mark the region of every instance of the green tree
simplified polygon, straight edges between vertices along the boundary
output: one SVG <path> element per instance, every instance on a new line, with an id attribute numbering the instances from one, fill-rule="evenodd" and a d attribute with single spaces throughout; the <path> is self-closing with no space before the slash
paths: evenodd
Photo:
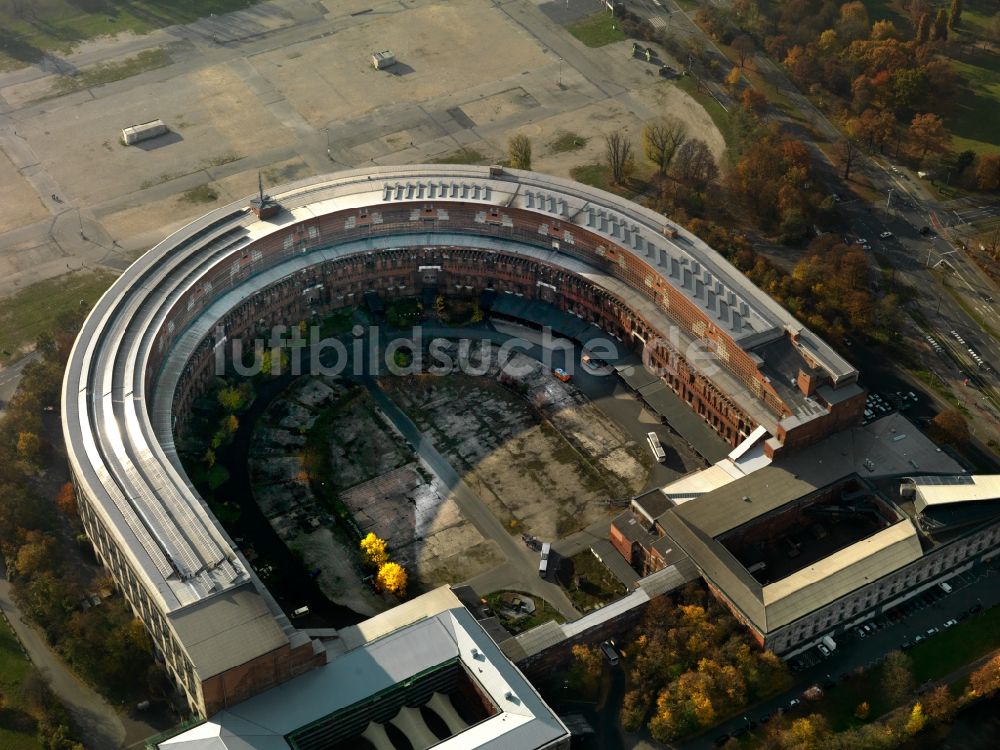
<path id="1" fill-rule="evenodd" d="M 508 155 L 511 168 L 530 170 L 532 162 L 532 148 L 530 139 L 526 136 L 522 134 L 517 134 L 510 139 L 508 145 Z"/>
<path id="2" fill-rule="evenodd" d="M 226 386 L 219 390 L 217 396 L 217 400 L 224 410 L 232 414 L 242 410 L 246 406 L 247 396 L 245 389 L 235 386 Z"/>

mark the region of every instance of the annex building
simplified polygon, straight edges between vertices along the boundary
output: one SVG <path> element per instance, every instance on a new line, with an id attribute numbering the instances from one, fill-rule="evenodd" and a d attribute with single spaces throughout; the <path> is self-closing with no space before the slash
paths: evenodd
<path id="1" fill-rule="evenodd" d="M 341 630 L 328 655 L 328 664 L 218 713 L 202 724 L 157 744 L 159 750 L 353 750 L 359 746 L 387 750 L 403 747 L 464 750 L 468 748 L 562 750 L 569 747 L 569 731 L 447 586 L 440 588 L 357 625 Z"/>
<path id="2" fill-rule="evenodd" d="M 910 422 L 898 414 L 842 432 L 796 454 L 771 461 L 736 451 L 718 464 L 637 499 L 612 523 L 611 542 L 632 565 L 648 573 L 686 559 L 693 563 L 707 584 L 762 645 L 783 655 L 815 644 L 823 635 L 840 633 L 970 566 L 997 554 L 1000 541 L 1000 481 L 997 477 L 969 476 L 952 458 L 931 443 Z"/>

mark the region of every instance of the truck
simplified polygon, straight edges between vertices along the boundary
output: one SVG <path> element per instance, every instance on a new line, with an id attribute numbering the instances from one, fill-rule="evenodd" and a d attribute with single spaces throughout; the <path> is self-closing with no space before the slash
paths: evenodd
<path id="1" fill-rule="evenodd" d="M 647 441 L 655 459 L 661 464 L 666 462 L 666 455 L 659 438 L 655 432 L 649 432 L 647 435 Z"/>
<path id="2" fill-rule="evenodd" d="M 836 643 L 832 637 L 827 635 L 821 639 L 821 643 L 826 646 L 829 650 L 831 652 L 835 651 L 837 647 Z"/>
<path id="3" fill-rule="evenodd" d="M 542 579 L 546 577 L 548 570 L 548 565 L 551 548 L 551 544 L 547 542 L 542 544 L 540 555 L 539 571 L 539 575 Z"/>

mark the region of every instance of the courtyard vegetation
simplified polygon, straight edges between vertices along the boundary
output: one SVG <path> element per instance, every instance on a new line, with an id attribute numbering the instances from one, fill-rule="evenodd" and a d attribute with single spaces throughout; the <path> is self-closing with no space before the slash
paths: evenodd
<path id="1" fill-rule="evenodd" d="M 792 683 L 784 663 L 771 652 L 762 650 L 750 641 L 746 631 L 720 603 L 699 586 L 690 585 L 674 596 L 663 596 L 650 603 L 640 622 L 623 642 L 622 655 L 627 677 L 627 688 L 620 716 L 621 725 L 629 732 L 646 725 L 656 741 L 668 742 L 708 727 L 764 697 L 782 691 Z"/>

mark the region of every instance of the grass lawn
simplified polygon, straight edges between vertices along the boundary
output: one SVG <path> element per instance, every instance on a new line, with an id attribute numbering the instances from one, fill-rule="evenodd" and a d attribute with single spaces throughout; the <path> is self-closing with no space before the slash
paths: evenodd
<path id="1" fill-rule="evenodd" d="M 918 684 L 930 679 L 937 679 L 983 656 L 1000 647 L 1000 607 L 994 607 L 942 632 L 913 648 L 909 653 L 913 661 L 915 676 Z"/>
<path id="2" fill-rule="evenodd" d="M 595 609 L 619 598 L 625 594 L 625 588 L 615 577 L 588 549 L 572 557 L 561 560 L 558 575 L 559 580 L 563 585 L 567 594 L 576 608 L 583 612 Z"/>
<path id="3" fill-rule="evenodd" d="M 553 606 L 539 596 L 518 592 L 496 592 L 485 597 L 490 607 L 500 620 L 504 627 L 513 634 L 517 634 L 535 627 L 545 622 L 552 621 L 559 623 L 566 621 Z M 509 618 L 503 615 L 500 600 L 503 594 L 516 593 L 523 597 L 530 598 L 535 604 L 535 610 L 529 617 L 515 618 Z"/>
<path id="4" fill-rule="evenodd" d="M 115 279 L 116 275 L 108 271 L 69 273 L 57 278 L 40 282 L 23 289 L 14 295 L 0 301 L 0 363 L 10 363 L 19 354 L 34 344 L 41 333 L 52 330 L 59 316 L 80 306 L 81 302 L 92 305 Z"/>
<path id="5" fill-rule="evenodd" d="M 1000 108 L 1000 56 L 978 48 L 964 60 L 952 62 L 955 71 L 968 83 L 959 93 L 954 104 L 944 119 L 949 130 L 953 133 L 952 146 L 956 152 L 969 149 L 982 153 L 1000 153 L 1000 128 L 996 117 L 990 117 L 989 113 L 996 114 Z"/>
<path id="6" fill-rule="evenodd" d="M 480 152 L 474 149 L 464 147 L 456 151 L 438 158 L 430 160 L 430 163 L 439 164 L 464 164 L 471 165 L 484 164 L 488 160 L 486 156 Z"/>
<path id="7" fill-rule="evenodd" d="M 696 80 L 690 76 L 682 76 L 675 80 L 675 84 L 698 102 L 707 112 L 722 135 L 727 147 L 727 153 L 735 154 L 738 138 L 731 116 L 711 95 L 700 89 Z"/>
<path id="8" fill-rule="evenodd" d="M 570 171 L 570 176 L 578 182 L 617 194 L 628 199 L 632 199 L 640 193 L 644 186 L 634 181 L 628 185 L 623 186 L 612 183 L 608 165 L 598 163 L 593 163 L 573 167 Z"/>
<path id="9" fill-rule="evenodd" d="M 323 318 L 320 322 L 320 330 L 319 335 L 321 339 L 338 336 L 348 332 L 353 328 L 354 308 L 350 307 L 346 307 L 338 310 Z"/>
<path id="10" fill-rule="evenodd" d="M 206 184 L 191 189 L 186 191 L 182 194 L 181 199 L 187 202 L 194 203 L 211 203 L 216 201 L 219 197 L 216 191 Z"/>
<path id="11" fill-rule="evenodd" d="M 22 711 L 21 696 L 21 684 L 31 667 L 30 662 L 24 657 L 19 644 L 6 621 L 0 618 L 0 692 L 5 698 L 4 704 L 0 707 L 0 746 L 6 750 L 40 750 L 41 746 L 37 740 L 33 726 L 33 720 Z"/>
<path id="12" fill-rule="evenodd" d="M 626 36 L 617 19 L 608 12 L 600 12 L 583 19 L 567 27 L 569 32 L 588 47 L 599 47 L 611 43 L 625 40 Z"/>
<path id="13" fill-rule="evenodd" d="M 104 63 L 82 71 L 77 76 L 62 76 L 54 88 L 54 93 L 63 94 L 124 79 L 171 64 L 171 58 L 164 48 L 141 51 L 138 55 L 114 62 Z"/>
<path id="14" fill-rule="evenodd" d="M 560 131 L 552 141 L 548 145 L 549 153 L 563 153 L 577 150 L 585 146 L 589 139 L 573 132 L 565 131 Z"/>
<path id="15" fill-rule="evenodd" d="M 11 69 L 36 62 L 47 52 L 66 52 L 80 42 L 100 36 L 128 32 L 143 34 L 155 29 L 181 23 L 187 23 L 212 14 L 221 14 L 248 7 L 256 0 L 105 0 L 101 2 L 73 0 L 31 0 L 23 3 L 0 2 L 0 69 Z"/>

